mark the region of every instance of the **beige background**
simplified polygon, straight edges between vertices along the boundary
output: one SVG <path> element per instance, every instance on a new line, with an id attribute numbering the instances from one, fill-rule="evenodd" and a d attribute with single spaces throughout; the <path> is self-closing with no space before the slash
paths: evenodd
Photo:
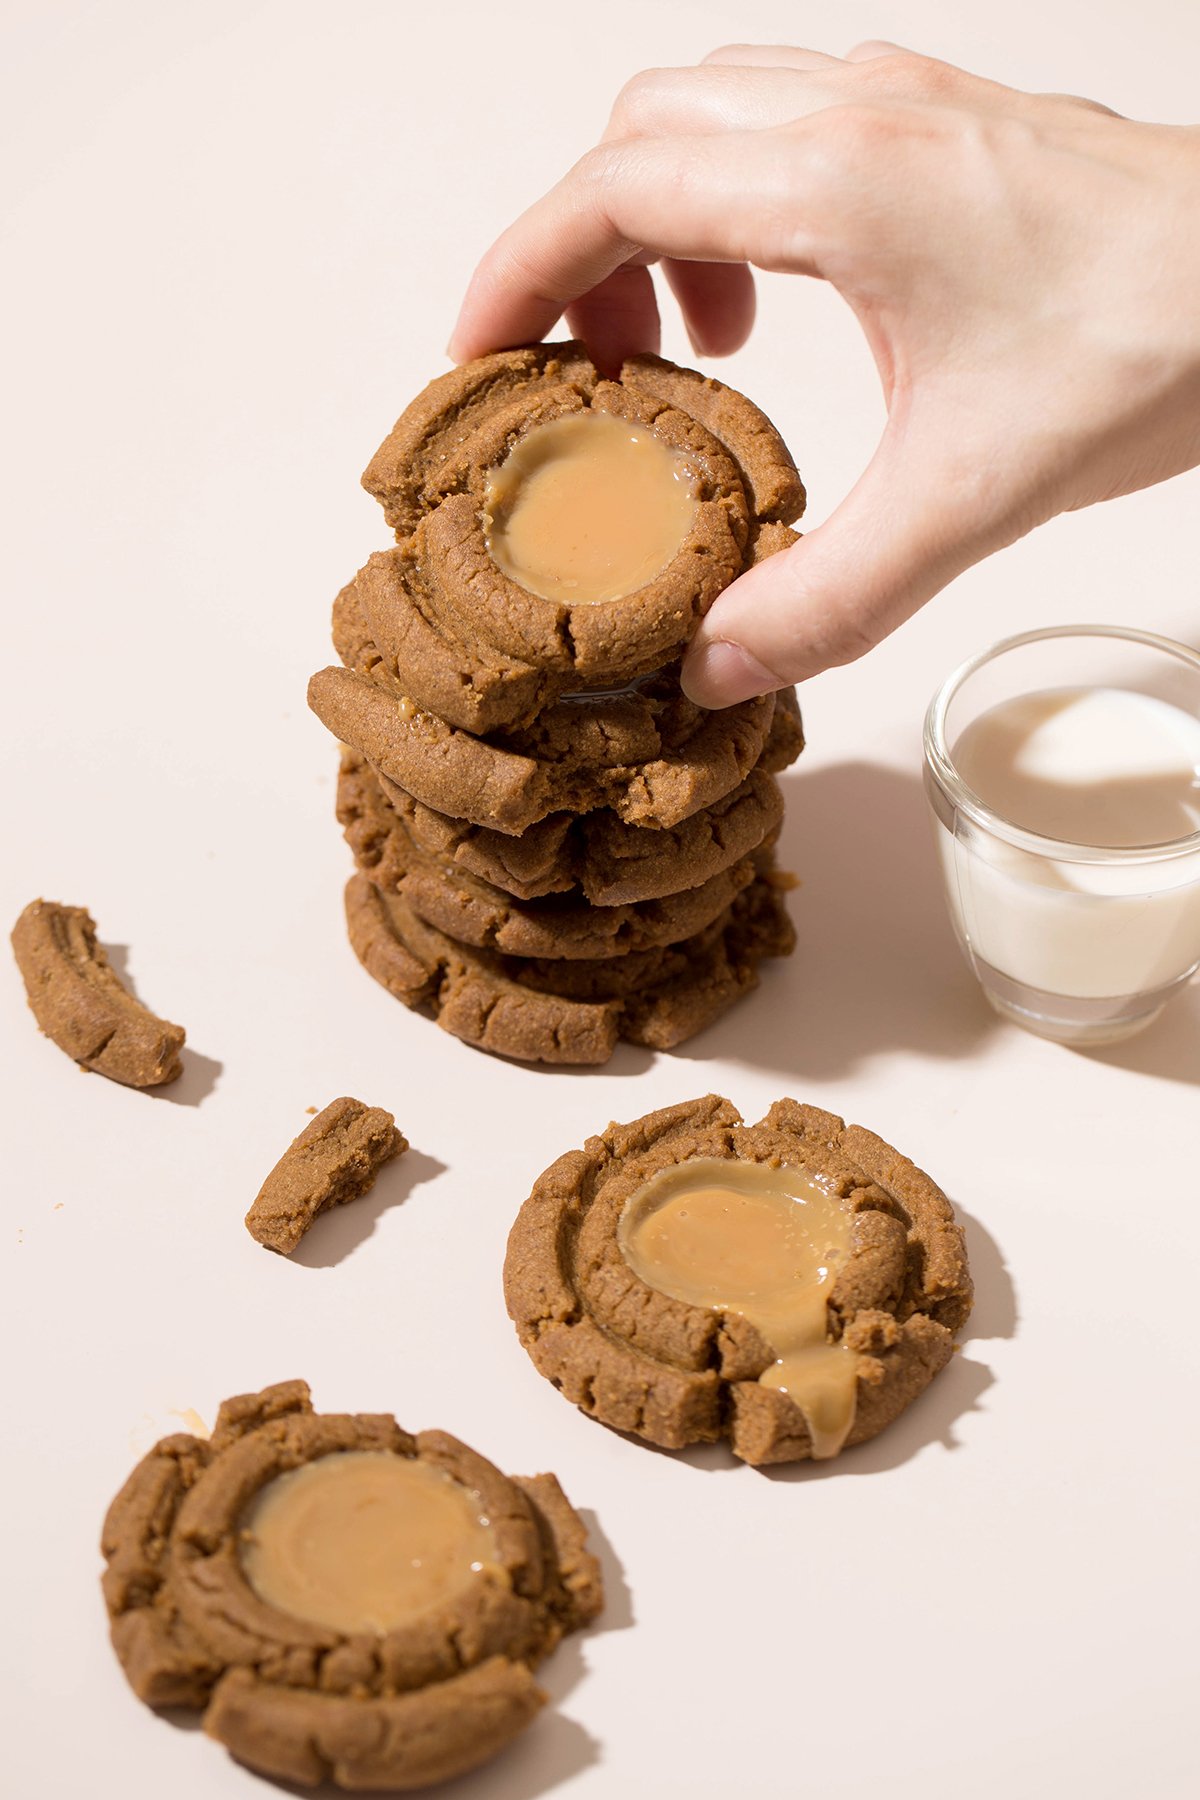
<path id="1" fill-rule="evenodd" d="M 812 747 L 790 779 L 785 861 L 798 871 L 799 953 L 730 1019 L 669 1058 L 624 1048 L 604 1073 L 540 1073 L 481 1058 L 395 1005 L 354 964 L 339 915 L 348 858 L 331 815 L 333 747 L 303 705 L 307 674 L 326 661 L 330 597 L 385 534 L 356 476 L 398 410 L 435 371 L 470 265 L 493 233 L 597 134 L 623 77 L 741 35 L 839 48 L 885 33 L 1030 87 L 1083 91 L 1135 115 L 1194 118 L 1200 13 L 1184 3 L 840 6 L 607 3 L 603 5 L 7 4 L 4 97 L 5 606 L 3 920 L 36 893 L 88 904 L 149 1002 L 189 1027 L 188 1075 L 157 1099 L 81 1075 L 33 1031 L 13 967 L 0 968 L 5 1046 L 6 1329 L 11 1471 L 2 1684 L 16 1704 L 4 1759 L 22 1797 L 223 1800 L 265 1787 L 202 1738 L 134 1702 L 108 1649 L 96 1584 L 98 1523 L 135 1456 L 191 1407 L 209 1421 L 224 1394 L 303 1374 L 325 1408 L 393 1409 L 406 1425 L 450 1428 L 515 1472 L 552 1467 L 599 1525 L 612 1591 L 603 1626 L 547 1666 L 555 1707 L 499 1764 L 447 1791 L 455 1800 L 819 1793 L 828 1799 L 1184 1795 L 1195 1633 L 1183 1539 L 1194 1520 L 1196 1146 L 1200 992 L 1129 1047 L 1084 1059 L 993 1021 L 960 963 L 942 909 L 918 788 L 919 719 L 949 665 L 1009 629 L 1090 616 L 1200 638 L 1195 533 L 1199 476 L 1060 522 L 967 576 L 865 664 L 821 678 L 803 696 Z M 497 1277 L 508 1222 L 539 1169 L 601 1125 L 716 1087 L 754 1118 L 786 1091 L 867 1122 L 926 1164 L 963 1209 L 981 1294 L 969 1341 L 933 1392 L 885 1437 L 828 1468 L 759 1475 L 712 1451 L 676 1459 L 640 1449 L 584 1420 L 533 1374 L 505 1318 Z M 882 416 L 868 357 L 838 299 L 814 284 L 764 280 L 759 331 L 727 372 L 769 409 L 794 447 L 821 519 L 865 462 Z M 293 1265 L 259 1251 L 239 1221 L 263 1174 L 313 1106 L 345 1091 L 393 1108 L 415 1146 L 365 1203 L 317 1228 Z"/>

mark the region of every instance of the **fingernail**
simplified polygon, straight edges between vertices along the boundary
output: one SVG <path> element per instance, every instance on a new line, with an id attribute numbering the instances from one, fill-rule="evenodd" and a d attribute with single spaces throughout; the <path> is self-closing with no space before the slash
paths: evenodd
<path id="1" fill-rule="evenodd" d="M 694 650 L 687 658 L 680 677 L 685 694 L 696 704 L 713 709 L 725 707 L 746 699 L 778 689 L 782 682 L 740 645 L 731 641 L 716 639 Z"/>

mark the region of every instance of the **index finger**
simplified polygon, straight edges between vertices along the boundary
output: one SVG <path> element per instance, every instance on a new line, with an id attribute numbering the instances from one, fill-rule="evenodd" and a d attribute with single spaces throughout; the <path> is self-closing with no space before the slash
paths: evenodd
<path id="1" fill-rule="evenodd" d="M 790 128 L 785 132 L 750 131 L 687 137 L 641 138 L 597 146 L 495 242 L 473 274 L 448 350 L 456 361 L 467 361 L 494 349 L 540 340 L 553 327 L 564 310 L 640 253 L 686 261 L 749 263 L 762 268 L 817 274 L 813 233 L 797 205 L 797 194 L 815 197 L 820 177 L 819 162 L 804 134 Z"/>

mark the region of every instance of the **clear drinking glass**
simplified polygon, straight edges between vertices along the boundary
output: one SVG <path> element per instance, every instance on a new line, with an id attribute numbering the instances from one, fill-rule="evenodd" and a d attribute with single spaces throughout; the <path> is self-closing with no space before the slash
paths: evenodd
<path id="1" fill-rule="evenodd" d="M 967 785 L 955 763 L 954 747 L 971 721 L 1005 701 L 1050 689 L 1121 688 L 1165 702 L 1200 722 L 1200 655 L 1169 639 L 1119 626 L 1080 625 L 1040 629 L 1004 640 L 954 670 L 931 701 L 924 729 L 924 776 L 952 921 L 965 955 L 993 1008 L 1032 1032 L 1067 1044 L 1098 1045 L 1128 1037 L 1150 1023 L 1200 966 L 1200 829 L 1164 842 L 1128 848 L 1098 847 L 1037 834 L 996 813 Z"/>

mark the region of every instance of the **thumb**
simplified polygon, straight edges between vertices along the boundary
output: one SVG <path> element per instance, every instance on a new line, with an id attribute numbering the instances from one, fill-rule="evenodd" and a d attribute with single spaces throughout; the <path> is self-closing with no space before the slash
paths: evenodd
<path id="1" fill-rule="evenodd" d="M 994 484 L 986 468 L 927 454 L 914 435 L 889 426 L 867 471 L 828 520 L 796 544 L 750 569 L 718 597 L 693 639 L 682 668 L 683 691 L 698 704 L 715 709 L 805 679 L 829 667 L 854 661 L 884 638 L 960 572 L 1020 532 L 1004 529 L 996 514 Z"/>

